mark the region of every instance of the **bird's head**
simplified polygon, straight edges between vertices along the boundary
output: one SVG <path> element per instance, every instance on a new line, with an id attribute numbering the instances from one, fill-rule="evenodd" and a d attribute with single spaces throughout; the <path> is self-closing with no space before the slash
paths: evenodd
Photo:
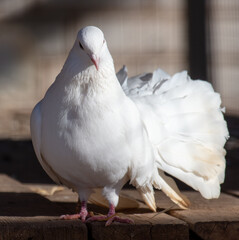
<path id="1" fill-rule="evenodd" d="M 80 55 L 83 57 L 89 58 L 89 59 L 93 65 L 94 64 L 97 70 L 99 70 L 99 66 L 101 61 L 104 56 L 107 49 L 107 47 L 103 32 L 98 28 L 93 26 L 89 26 L 82 28 L 78 33 L 77 38 L 75 43 L 75 47 L 77 47 Z"/>
<path id="2" fill-rule="evenodd" d="M 88 26 L 81 29 L 78 33 L 73 47 L 70 52 L 62 69 L 60 76 L 66 76 L 65 74 L 67 71 L 67 78 L 71 78 L 75 76 L 81 76 L 81 80 L 87 81 L 92 78 L 90 77 L 97 76 L 99 80 L 99 76 L 104 76 L 104 78 L 108 78 L 106 77 L 111 76 L 116 73 L 115 72 L 113 60 L 107 46 L 104 36 L 103 32 L 98 28 L 93 26 Z"/>

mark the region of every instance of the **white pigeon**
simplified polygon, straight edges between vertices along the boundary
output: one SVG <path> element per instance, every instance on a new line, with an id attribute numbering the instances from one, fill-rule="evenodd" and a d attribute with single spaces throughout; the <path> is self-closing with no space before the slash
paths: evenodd
<path id="1" fill-rule="evenodd" d="M 220 193 L 220 184 L 224 182 L 225 162 L 225 154 L 224 145 L 228 136 L 227 124 L 224 120 L 222 112 L 220 95 L 214 91 L 210 83 L 199 80 L 192 81 L 186 72 L 178 73 L 171 77 L 160 69 L 156 70 L 153 74 L 144 74 L 128 80 L 125 66 L 116 76 L 113 61 L 102 32 L 98 27 L 89 26 L 80 30 L 63 68 L 40 102 L 35 107 L 31 116 L 31 132 L 33 144 L 37 157 L 45 171 L 56 183 L 65 185 L 78 193 L 81 204 L 81 211 L 74 215 L 63 215 L 64 219 L 80 218 L 84 222 L 88 214 L 87 209 L 87 202 L 92 192 L 101 190 L 103 195 L 109 204 L 109 212 L 107 216 L 93 217 L 93 220 L 108 219 L 107 225 L 114 221 L 131 222 L 127 219 L 121 219 L 115 215 L 115 208 L 118 204 L 120 190 L 128 180 L 137 189 L 150 209 L 156 211 L 153 187 L 160 189 L 174 202 L 183 208 L 188 208 L 189 200 L 180 192 L 172 178 L 163 174 L 166 172 L 182 181 L 201 193 L 207 199 L 218 198 Z M 97 193 L 93 199 L 97 202 Z"/>

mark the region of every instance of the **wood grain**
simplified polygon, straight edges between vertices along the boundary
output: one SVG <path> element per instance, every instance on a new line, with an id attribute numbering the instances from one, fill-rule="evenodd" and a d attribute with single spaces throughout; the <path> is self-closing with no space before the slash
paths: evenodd
<path id="1" fill-rule="evenodd" d="M 189 236 L 187 224 L 180 220 L 163 213 L 162 214 L 154 213 L 145 213 L 143 214 L 130 214 L 123 216 L 128 217 L 134 220 L 135 224 L 123 224 L 115 223 L 107 227 L 104 227 L 104 223 L 97 222 L 93 223 L 88 226 L 90 230 L 91 239 L 98 240 L 111 239 L 119 240 L 123 239 L 136 240 L 150 240 L 165 239 L 171 240 L 180 239 L 184 240 L 189 238 Z"/>
<path id="2" fill-rule="evenodd" d="M 194 192 L 188 192 L 186 194 L 192 202 L 192 205 L 190 209 L 182 211 L 183 210 L 173 210 L 169 212 L 170 215 L 180 219 L 189 224 L 189 228 L 198 236 L 202 239 L 213 240 L 225 240 L 223 239 L 231 240 L 235 240 L 239 239 L 239 199 L 235 197 L 222 193 L 219 199 L 209 200 L 203 199 L 198 193 Z"/>
<path id="3" fill-rule="evenodd" d="M 231 191 L 227 193 L 222 193 L 219 199 L 209 200 L 203 199 L 198 192 L 184 192 L 192 203 L 189 209 L 182 210 L 160 191 L 155 191 L 155 197 L 157 204 L 158 210 L 155 214 L 145 205 L 137 191 L 134 189 L 123 189 L 120 195 L 132 197 L 138 201 L 140 207 L 136 209 L 124 210 L 117 213 L 121 216 L 130 218 L 134 220 L 135 224 L 127 224 L 113 223 L 109 226 L 105 228 L 105 222 L 96 222 L 84 224 L 79 220 L 73 220 L 67 221 L 59 220 L 59 216 L 63 214 L 76 212 L 77 194 L 66 188 L 59 188 L 51 184 L 23 184 L 15 180 L 4 174 L 0 174 L 0 240 L 7 240 L 18 239 L 22 240 L 59 239 L 78 239 L 105 240 L 109 239 L 152 240 L 161 239 L 196 240 L 200 239 L 217 240 L 235 240 L 239 239 L 239 204 L 238 191 Z M 89 211 L 93 211 L 96 214 L 106 214 L 109 209 L 96 206 L 92 204 L 88 204 Z"/>

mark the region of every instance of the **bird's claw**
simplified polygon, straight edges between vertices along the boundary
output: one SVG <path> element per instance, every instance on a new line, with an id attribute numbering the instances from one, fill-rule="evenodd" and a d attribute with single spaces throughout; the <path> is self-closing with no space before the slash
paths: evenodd
<path id="1" fill-rule="evenodd" d="M 105 227 L 106 226 L 112 225 L 110 224 L 113 222 L 117 222 L 121 223 L 134 224 L 134 221 L 132 219 L 128 218 L 124 218 L 120 217 L 115 214 L 114 214 L 110 216 L 106 215 L 98 215 L 96 216 L 94 215 L 86 220 L 86 222 L 101 221 L 106 221 Z"/>
<path id="2" fill-rule="evenodd" d="M 81 219 L 82 222 L 85 222 L 86 218 L 89 216 L 88 213 L 82 213 L 81 211 L 81 213 L 69 215 L 70 214 L 62 215 L 61 214 L 60 219 L 63 220 L 68 220 Z"/>
<path id="3" fill-rule="evenodd" d="M 79 213 L 80 214 L 76 214 L 68 215 L 70 214 L 61 215 L 60 218 L 62 220 L 68 220 L 77 219 L 81 218 L 81 214 Z"/>
<path id="4" fill-rule="evenodd" d="M 116 215 L 110 217 L 109 218 L 106 222 L 105 226 L 109 226 L 112 222 L 117 222 L 121 223 L 134 224 L 134 221 L 132 219 L 128 218 L 122 218 Z"/>

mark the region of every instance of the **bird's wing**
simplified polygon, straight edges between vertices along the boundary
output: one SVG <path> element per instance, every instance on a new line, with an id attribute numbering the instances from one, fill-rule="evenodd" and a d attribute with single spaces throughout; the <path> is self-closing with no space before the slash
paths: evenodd
<path id="1" fill-rule="evenodd" d="M 42 117 L 41 110 L 41 102 L 39 102 L 35 107 L 32 112 L 30 121 L 30 125 L 32 140 L 33 146 L 37 157 L 40 163 L 43 168 L 52 179 L 52 180 L 58 184 L 61 184 L 62 182 L 59 178 L 59 177 L 50 166 L 44 158 L 41 152 L 41 140 L 42 142 L 41 135 L 41 131 L 42 125 L 41 121 Z"/>
<path id="2" fill-rule="evenodd" d="M 220 193 L 220 183 L 224 182 L 225 162 L 225 154 L 224 145 L 228 136 L 227 126 L 222 113 L 220 95 L 214 92 L 212 86 L 208 82 L 199 80 L 191 80 L 186 72 L 177 73 L 172 77 L 159 69 L 152 74 L 152 77 L 146 80 L 142 80 L 142 76 L 136 79 L 137 85 L 130 82 L 134 79 L 127 79 L 122 85 L 126 95 L 132 99 L 137 106 L 147 130 L 150 140 L 154 146 L 156 159 L 158 168 L 163 170 L 179 179 L 199 191 L 206 198 L 217 198 Z"/>

